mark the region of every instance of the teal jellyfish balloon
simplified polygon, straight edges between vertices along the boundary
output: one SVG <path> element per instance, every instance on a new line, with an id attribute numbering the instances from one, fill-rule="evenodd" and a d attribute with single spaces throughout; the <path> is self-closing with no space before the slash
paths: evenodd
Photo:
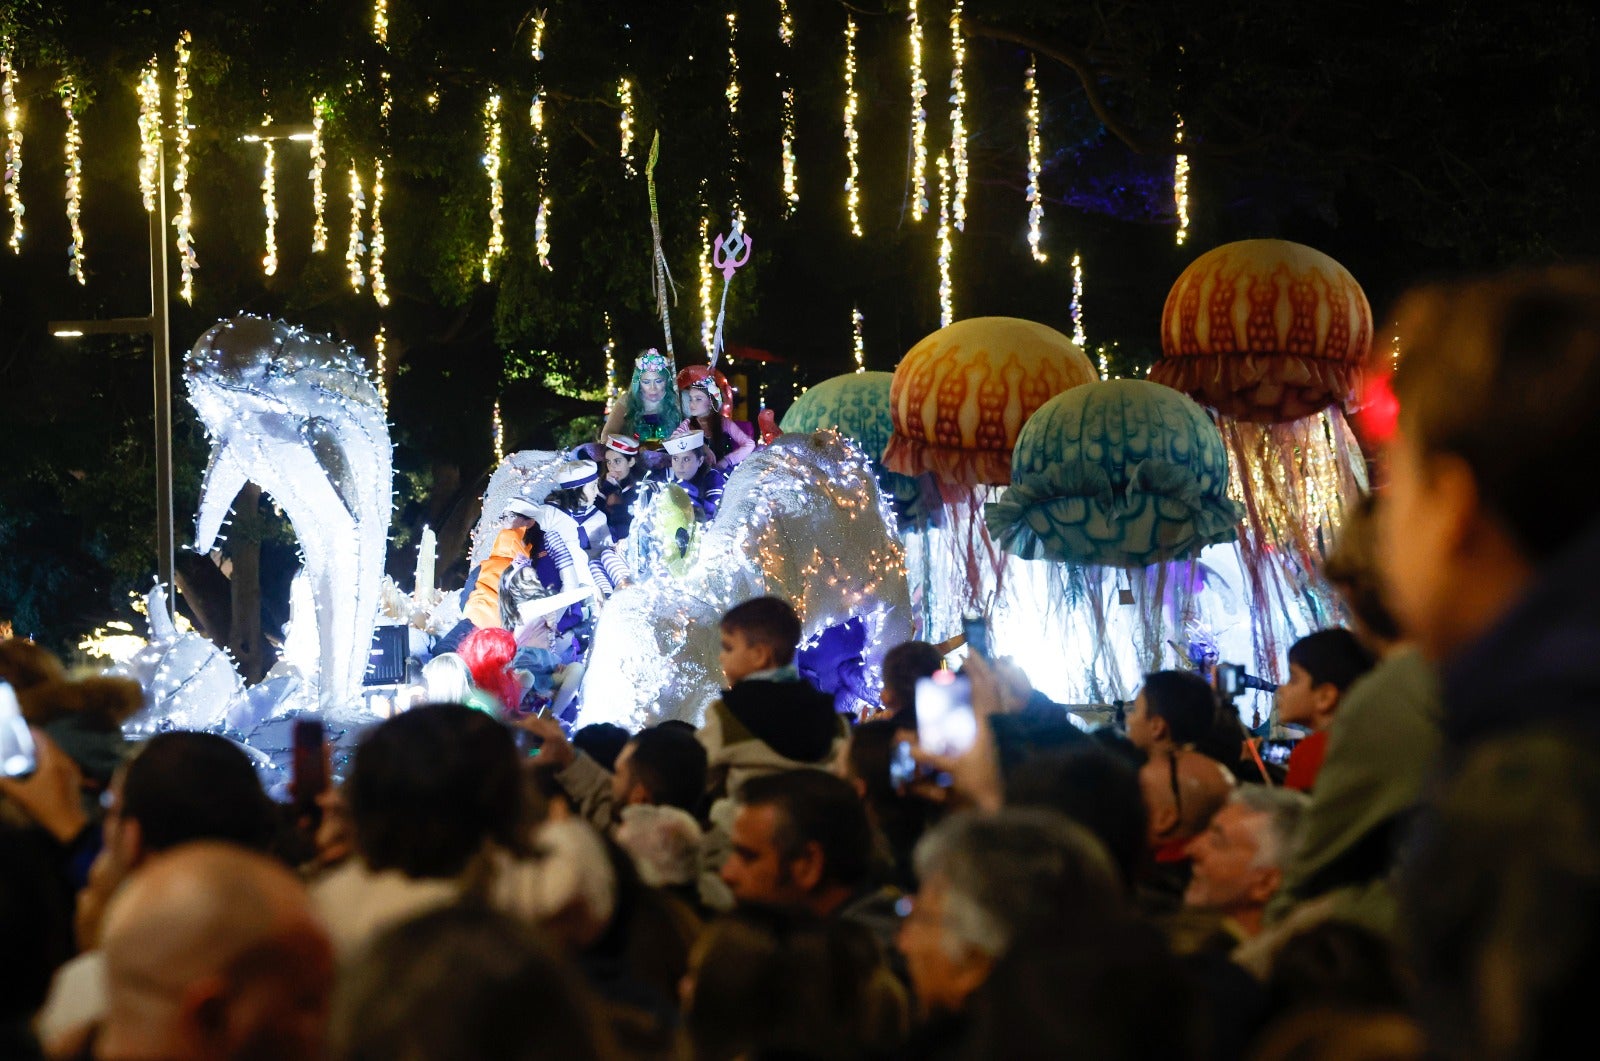
<path id="1" fill-rule="evenodd" d="M 874 371 L 836 376 L 811 387 L 790 406 L 781 423 L 784 432 L 809 433 L 824 429 L 832 429 L 853 440 L 875 462 L 879 464 L 893 430 L 890 395 L 893 372 Z"/>
<path id="2" fill-rule="evenodd" d="M 1008 551 L 1025 558 L 1132 568 L 1191 557 L 1206 545 L 1235 540 L 1243 508 L 1228 497 L 1228 457 L 1218 428 L 1196 402 L 1172 388 L 1143 380 L 1116 380 L 1079 385 L 1054 397 L 1030 416 L 1019 435 L 1012 457 L 1012 484 L 1001 499 L 985 506 L 989 533 Z"/>

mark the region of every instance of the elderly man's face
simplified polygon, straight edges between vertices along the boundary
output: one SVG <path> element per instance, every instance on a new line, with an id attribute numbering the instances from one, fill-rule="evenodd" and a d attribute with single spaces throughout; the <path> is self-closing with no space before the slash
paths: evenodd
<path id="1" fill-rule="evenodd" d="M 895 943 L 905 958 L 916 997 L 926 1012 L 953 1012 L 962 1010 L 969 996 L 988 978 L 993 958 L 969 947 L 951 935 L 946 926 L 948 884 L 942 875 L 934 873 L 924 880 L 912 903 L 910 912 L 901 923 Z"/>
<path id="2" fill-rule="evenodd" d="M 1207 829 L 1191 842 L 1188 849 L 1192 862 L 1192 877 L 1184 896 L 1185 906 L 1230 914 L 1264 906 L 1276 892 L 1281 878 L 1281 872 L 1273 867 L 1255 867 L 1253 863 L 1260 851 L 1260 837 L 1267 815 L 1236 803 L 1230 803 L 1217 812 Z"/>

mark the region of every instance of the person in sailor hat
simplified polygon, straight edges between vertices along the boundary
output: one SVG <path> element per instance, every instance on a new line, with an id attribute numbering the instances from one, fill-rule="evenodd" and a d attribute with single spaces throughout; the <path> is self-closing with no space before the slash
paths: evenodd
<path id="1" fill-rule="evenodd" d="M 574 460 L 562 464 L 556 471 L 556 486 L 539 510 L 538 521 L 544 533 L 545 547 L 558 566 L 563 590 L 571 590 L 590 584 L 606 597 L 618 586 L 630 580 L 625 566 L 613 547 L 606 514 L 595 505 L 600 492 L 598 466 L 592 461 Z"/>
<path id="2" fill-rule="evenodd" d="M 712 465 L 712 460 L 705 447 L 705 437 L 702 431 L 683 426 L 663 444 L 671 459 L 671 481 L 685 490 L 689 495 L 700 521 L 708 521 L 714 517 L 723 495 L 724 475 Z"/>
<path id="3" fill-rule="evenodd" d="M 636 438 L 610 434 L 605 441 L 604 461 L 605 473 L 599 484 L 599 504 L 605 514 L 613 542 L 620 542 L 628 536 L 633 518 L 632 508 L 637 498 L 639 483 L 644 479 L 646 470 L 639 455 L 640 444 Z"/>

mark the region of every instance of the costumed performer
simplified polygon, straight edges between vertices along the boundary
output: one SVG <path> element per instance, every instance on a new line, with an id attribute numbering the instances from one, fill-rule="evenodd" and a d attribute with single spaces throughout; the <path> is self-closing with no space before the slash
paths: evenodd
<path id="1" fill-rule="evenodd" d="M 635 438 L 609 434 L 605 441 L 604 461 L 605 473 L 599 485 L 600 504 L 604 512 L 613 542 L 620 542 L 628 536 L 633 518 L 632 506 L 637 499 L 639 484 L 644 478 L 646 470 L 639 457 L 639 441 Z"/>
<path id="2" fill-rule="evenodd" d="M 707 374 L 694 381 L 686 390 L 680 392 L 684 412 L 687 418 L 678 427 L 679 432 L 697 427 L 704 433 L 707 448 L 716 469 L 725 475 L 755 450 L 755 441 L 734 421 L 723 416 L 724 396 L 713 374 Z"/>
<path id="3" fill-rule="evenodd" d="M 466 636 L 476 629 L 500 627 L 500 596 L 501 578 L 516 562 L 528 563 L 534 551 L 530 539 L 538 538 L 537 514 L 540 506 L 525 497 L 514 497 L 507 501 L 501 512 L 502 526 L 496 533 L 489 555 L 470 571 L 460 595 L 460 606 L 464 617 L 457 625 L 440 637 L 434 646 L 435 653 L 454 652 Z"/>
<path id="4" fill-rule="evenodd" d="M 544 533 L 544 545 L 560 574 L 561 589 L 569 591 L 585 586 L 594 586 L 604 598 L 616 588 L 630 581 L 629 572 L 613 547 L 606 514 L 595 505 L 600 490 L 598 467 L 590 460 L 574 460 L 561 465 L 557 472 L 557 488 L 550 493 L 539 510 L 538 521 Z"/>
<path id="5" fill-rule="evenodd" d="M 724 475 L 714 467 L 705 447 L 704 432 L 684 426 L 663 444 L 671 460 L 671 482 L 684 489 L 695 509 L 697 522 L 706 522 L 714 517 L 723 495 Z"/>
<path id="6" fill-rule="evenodd" d="M 600 437 L 602 442 L 614 435 L 637 438 L 644 443 L 659 443 L 669 437 L 679 420 L 679 400 L 671 360 L 652 347 L 637 359 L 629 389 L 617 397 L 611 409 Z"/>

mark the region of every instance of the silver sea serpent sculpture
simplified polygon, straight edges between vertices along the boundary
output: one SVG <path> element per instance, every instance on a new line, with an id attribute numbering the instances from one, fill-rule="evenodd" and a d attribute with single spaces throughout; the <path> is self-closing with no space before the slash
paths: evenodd
<path id="1" fill-rule="evenodd" d="M 304 564 L 293 589 L 290 629 L 282 659 L 266 682 L 245 694 L 235 675 L 233 701 L 218 702 L 229 687 L 215 658 L 197 659 L 213 677 L 203 683 L 209 703 L 190 703 L 183 675 L 166 674 L 167 681 L 144 683 L 151 702 L 139 728 L 228 726 L 241 729 L 279 709 L 311 706 L 334 718 L 352 719 L 364 715 L 360 694 L 381 597 L 392 504 L 392 451 L 383 403 L 359 355 L 345 345 L 278 320 L 244 314 L 218 323 L 201 336 L 184 360 L 184 376 L 190 399 L 213 445 L 200 493 L 194 548 L 207 553 L 223 538 L 225 521 L 242 487 L 253 481 L 282 509 L 294 526 Z"/>
<path id="2" fill-rule="evenodd" d="M 791 601 L 802 618 L 804 642 L 856 618 L 866 622 L 865 672 L 876 674 L 887 649 L 911 637 L 910 595 L 894 519 L 864 453 L 849 440 L 832 431 L 784 435 L 743 461 L 730 477 L 717 516 L 701 528 L 688 569 L 680 577 L 657 571 L 614 593 L 601 614 L 583 683 L 579 725 L 609 721 L 633 730 L 670 718 L 698 723 L 721 685 L 718 622 L 727 608 L 755 596 L 771 593 Z"/>

